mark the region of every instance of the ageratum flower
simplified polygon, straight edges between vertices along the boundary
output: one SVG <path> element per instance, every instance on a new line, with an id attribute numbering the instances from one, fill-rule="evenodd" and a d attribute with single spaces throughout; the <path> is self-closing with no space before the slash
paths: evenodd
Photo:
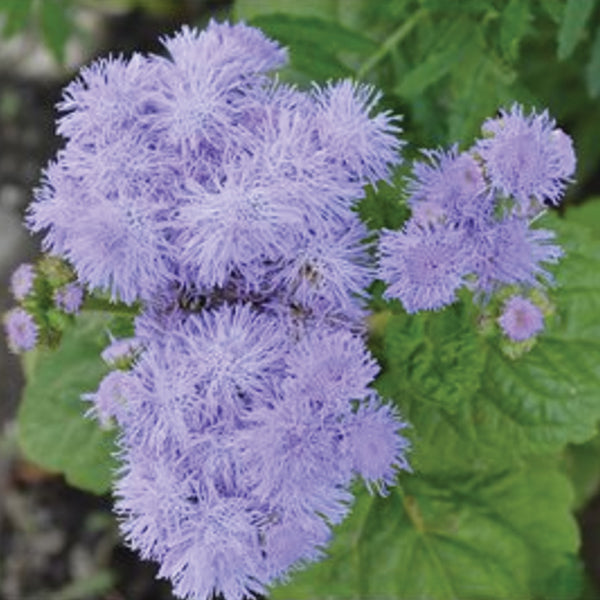
<path id="1" fill-rule="evenodd" d="M 422 310 L 437 310 L 453 302 L 456 298 L 456 292 L 464 283 L 471 266 L 469 254 L 465 243 L 466 238 L 463 230 L 446 224 L 420 226 L 422 225 L 412 220 L 407 223 L 402 231 L 383 230 L 380 239 L 380 278 L 390 283 L 385 293 L 386 298 L 399 298 L 407 312 L 412 313 Z"/>
<path id="2" fill-rule="evenodd" d="M 551 230 L 530 228 L 528 221 L 513 216 L 500 221 L 490 222 L 489 226 L 469 237 L 469 248 L 473 271 L 477 278 L 475 288 L 478 292 L 489 294 L 502 285 L 519 284 L 529 287 L 540 286 L 542 282 L 551 283 L 553 278 L 545 265 L 556 263 L 563 254 L 562 249 L 554 243 L 555 235 Z"/>
<path id="3" fill-rule="evenodd" d="M 47 169 L 27 219 L 31 230 L 44 233 L 44 247 L 70 261 L 83 285 L 110 291 L 112 299 L 152 302 L 158 289 L 180 286 L 199 289 L 228 288 L 232 279 L 243 281 L 249 291 L 268 289 L 272 269 L 290 262 L 303 248 L 302 230 L 336 237 L 338 220 L 347 218 L 365 183 L 389 177 L 391 167 L 399 162 L 396 120 L 389 113 L 372 114 L 378 96 L 371 88 L 343 82 L 305 93 L 272 82 L 266 72 L 285 63 L 286 52 L 255 29 L 242 25 L 212 24 L 203 32 L 187 28 L 163 42 L 169 57 L 135 55 L 129 60 L 121 57 L 101 60 L 86 68 L 64 92 L 58 130 L 67 143 Z M 360 293 L 364 278 L 359 277 L 348 294 Z M 331 288 L 335 297 L 338 285 Z"/>
<path id="4" fill-rule="evenodd" d="M 397 468 L 405 468 L 407 443 L 399 433 L 405 425 L 395 412 L 374 400 L 370 384 L 379 368 L 365 347 L 362 338 L 347 331 L 306 331 L 300 340 L 289 337 L 287 328 L 274 316 L 249 305 L 225 306 L 185 318 L 175 329 L 147 341 L 145 351 L 129 373 L 117 372 L 115 401 L 104 406 L 104 413 L 116 416 L 123 430 L 120 439 L 122 469 L 116 485 L 117 509 L 126 541 L 144 557 L 161 562 L 159 576 L 171 579 L 176 594 L 186 598 L 208 598 L 220 592 L 230 599 L 261 592 L 276 578 L 285 576 L 295 565 L 320 558 L 331 534 L 330 525 L 342 521 L 351 506 L 350 482 L 359 474 L 381 491 L 393 483 Z M 94 399 L 104 401 L 103 385 Z M 381 446 L 374 444 L 374 435 L 381 437 Z M 148 332 L 151 326 L 143 322 L 141 330 Z M 356 410 L 366 400 L 365 408 Z"/>
<path id="5" fill-rule="evenodd" d="M 299 564 L 320 558 L 336 523 L 346 515 L 352 502 L 351 480 L 359 475 L 380 492 L 393 483 L 395 471 L 406 466 L 402 420 L 373 397 L 371 384 L 378 367 L 364 346 L 364 292 L 374 271 L 366 230 L 354 211 L 366 184 L 390 178 L 391 168 L 400 162 L 397 118 L 374 110 L 379 96 L 372 88 L 345 81 L 305 92 L 274 82 L 267 73 L 285 63 L 286 51 L 251 26 L 212 23 L 203 32 L 188 28 L 162 41 L 169 56 L 138 56 L 97 61 L 64 91 L 58 130 L 66 144 L 48 167 L 27 221 L 32 230 L 44 233 L 44 247 L 72 263 L 81 286 L 108 291 L 113 299 L 140 303 L 142 314 L 135 323 L 136 354 L 103 379 L 96 393 L 85 396 L 100 421 L 118 424 L 121 467 L 115 492 L 122 530 L 129 544 L 143 556 L 160 562 L 159 576 L 172 580 L 177 596 L 198 600 L 223 594 L 230 600 L 264 592 L 264 587 Z M 382 448 L 372 446 L 375 435 L 381 436 Z"/>
<path id="6" fill-rule="evenodd" d="M 421 222 L 441 220 L 461 222 L 469 218 L 479 221 L 489 217 L 491 203 L 486 193 L 487 185 L 479 164 L 470 153 L 465 152 L 459 153 L 456 144 L 447 151 L 441 150 L 426 150 L 422 152 L 429 161 L 416 161 L 413 166 L 412 176 L 408 181 L 407 190 L 410 195 L 408 201 L 413 211 Z"/>
<path id="7" fill-rule="evenodd" d="M 56 290 L 54 296 L 56 306 L 68 314 L 74 314 L 78 313 L 83 302 L 84 292 L 81 286 L 77 282 L 72 282 Z"/>
<path id="8" fill-rule="evenodd" d="M 500 118 L 486 121 L 483 128 L 490 136 L 477 142 L 469 151 L 459 153 L 457 145 L 445 150 L 423 151 L 428 161 L 415 162 L 407 187 L 412 216 L 402 231 L 383 231 L 380 240 L 380 277 L 389 284 L 384 296 L 400 299 L 408 312 L 437 309 L 453 302 L 460 287 L 467 286 L 475 292 L 477 298 L 487 300 L 492 293 L 507 285 L 516 285 L 525 288 L 553 283 L 546 265 L 558 262 L 563 250 L 554 242 L 554 232 L 534 228 L 535 217 L 543 210 L 543 202 L 558 203 L 575 166 L 575 159 L 570 138 L 555 126 L 547 113 L 525 117 L 520 106 L 514 105 L 511 112 L 502 111 Z"/>
<path id="9" fill-rule="evenodd" d="M 503 311 L 498 321 L 503 331 L 511 340 L 519 342 L 529 339 L 544 329 L 544 318 L 541 309 L 529 300 L 520 296 L 513 296 L 508 299 L 504 305 Z"/>
<path id="10" fill-rule="evenodd" d="M 33 349 L 37 341 L 39 330 L 32 316 L 22 308 L 17 307 L 4 314 L 3 321 L 9 347 L 13 353 L 18 354 Z"/>
<path id="11" fill-rule="evenodd" d="M 22 300 L 32 291 L 35 275 L 34 266 L 28 263 L 23 263 L 16 268 L 12 274 L 10 280 L 10 289 L 14 298 L 18 301 Z"/>
<path id="12" fill-rule="evenodd" d="M 521 106 L 515 103 L 509 111 L 501 110 L 499 117 L 485 121 L 482 127 L 485 137 L 477 142 L 475 150 L 483 159 L 486 171 L 494 189 L 506 196 L 515 197 L 525 215 L 531 211 L 531 202 L 533 198 L 540 206 L 545 203 L 557 205 L 564 192 L 564 188 L 574 174 L 576 160 L 571 139 L 562 130 L 555 127 L 556 123 L 545 110 L 541 115 L 533 112 L 529 115 L 525 115 Z"/>

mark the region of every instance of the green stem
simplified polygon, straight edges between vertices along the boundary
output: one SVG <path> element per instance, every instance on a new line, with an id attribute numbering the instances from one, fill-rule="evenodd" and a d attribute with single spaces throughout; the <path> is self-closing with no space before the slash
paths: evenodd
<path id="1" fill-rule="evenodd" d="M 377 51 L 373 54 L 361 65 L 357 71 L 357 78 L 361 79 L 395 47 L 406 37 L 423 17 L 428 13 L 427 9 L 421 9 L 416 12 L 389 36 L 379 47 Z"/>
<path id="2" fill-rule="evenodd" d="M 119 302 L 115 303 L 105 299 L 90 296 L 85 299 L 81 310 L 86 311 L 93 311 L 135 316 L 139 314 L 140 310 L 139 305 L 135 304 L 130 306 Z"/>

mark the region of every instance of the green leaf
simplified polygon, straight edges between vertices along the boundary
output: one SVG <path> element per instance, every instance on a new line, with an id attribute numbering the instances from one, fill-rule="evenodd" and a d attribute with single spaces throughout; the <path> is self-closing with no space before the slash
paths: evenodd
<path id="1" fill-rule="evenodd" d="M 563 16 L 558 35 L 558 58 L 562 60 L 566 59 L 572 54 L 584 31 L 595 4 L 595 0 L 567 0 Z"/>
<path id="2" fill-rule="evenodd" d="M 73 30 L 73 24 L 71 20 L 69 12 L 70 8 L 70 0 L 45 0 L 41 3 L 40 10 L 40 22 L 43 37 L 46 45 L 52 53 L 54 57 L 59 63 L 63 63 L 65 58 L 65 46 L 68 38 Z"/>
<path id="3" fill-rule="evenodd" d="M 18 418 L 19 442 L 27 457 L 47 469 L 64 473 L 70 484 L 99 494 L 106 492 L 110 486 L 115 462 L 111 455 L 114 448 L 112 433 L 101 430 L 95 421 L 83 415 L 89 407 L 81 398 L 81 394 L 95 391 L 101 378 L 106 374 L 107 368 L 99 356 L 107 342 L 106 328 L 112 317 L 99 313 L 85 313 L 77 317 L 75 325 L 65 332 L 60 347 L 54 351 L 35 350 L 26 360 L 26 384 Z"/>
<path id="4" fill-rule="evenodd" d="M 0 0 L 0 13 L 5 14 L 5 20 L 3 30 L 3 35 L 7 37 L 14 35 L 24 29 L 31 15 L 33 0 Z"/>
<path id="5" fill-rule="evenodd" d="M 564 4 L 563 0 L 543 0 L 539 3 L 541 7 L 546 13 L 556 24 L 560 24 L 564 11 Z"/>
<path id="6" fill-rule="evenodd" d="M 444 477 L 402 476 L 399 486 L 385 499 L 361 493 L 350 517 L 336 532 L 328 559 L 294 576 L 291 583 L 274 590 L 272 596 L 275 600 L 318 599 L 452 600 L 476 598 L 480 600 L 525 600 L 539 597 L 537 592 L 546 589 L 548 580 L 559 577 L 564 584 L 574 572 L 572 566 L 578 546 L 577 526 L 570 512 L 572 493 L 568 480 L 549 463 L 538 463 L 516 470 L 505 469 L 486 473 L 471 473 L 461 478 Z M 581 581 L 571 581 L 571 589 L 581 587 Z M 555 597 L 570 598 L 569 593 Z"/>
<path id="7" fill-rule="evenodd" d="M 335 20 L 337 16 L 338 8 L 338 0 L 303 0 L 300 2 L 296 0 L 262 0 L 258 2 L 255 0 L 235 0 L 234 12 L 236 19 L 250 20 L 260 15 L 272 14 L 276 13 L 300 16 L 318 17 L 316 18 Z"/>
<path id="8" fill-rule="evenodd" d="M 334 22 L 312 17 L 302 17 L 278 14 L 257 16 L 250 23 L 260 28 L 268 35 L 289 48 L 291 65 L 310 79 L 327 80 L 336 77 L 344 77 L 351 74 L 351 70 L 341 59 L 341 54 L 365 55 L 371 53 L 376 46 L 374 42 L 358 33 L 349 30 Z"/>
<path id="9" fill-rule="evenodd" d="M 600 435 L 598 434 L 593 438 L 584 444 L 576 445 L 569 445 L 565 451 L 564 458 L 566 472 L 571 480 L 575 491 L 575 498 L 574 507 L 576 510 L 584 507 L 595 495 L 600 488 Z"/>
<path id="10" fill-rule="evenodd" d="M 415 315 L 399 314 L 392 316 L 386 326 L 384 336 L 383 372 L 378 381 L 378 389 L 384 396 L 401 398 L 403 403 L 435 404 L 450 412 L 454 412 L 458 406 L 478 390 L 485 361 L 482 341 L 475 331 L 475 324 L 466 303 L 458 303 L 439 313 L 422 312 Z"/>
<path id="11" fill-rule="evenodd" d="M 491 466 L 519 460 L 532 455 L 559 451 L 568 443 L 582 443 L 594 436 L 600 413 L 600 242 L 595 240 L 593 230 L 570 224 L 557 218 L 547 218 L 546 225 L 558 230 L 566 255 L 556 272 L 557 286 L 552 294 L 557 309 L 532 350 L 517 359 L 509 358 L 500 348 L 499 333 L 479 334 L 471 302 L 459 303 L 438 313 L 426 313 L 410 317 L 400 312 L 390 315 L 382 340 L 374 339 L 375 350 L 384 366 L 377 384 L 381 394 L 394 398 L 402 413 L 413 426 L 411 436 L 414 442 L 413 465 L 422 472 L 433 473 L 440 469 L 461 471 L 473 461 Z M 492 318 L 487 327 L 496 327 Z"/>
<path id="12" fill-rule="evenodd" d="M 591 55 L 585 71 L 588 90 L 591 97 L 596 99 L 600 94 L 600 26 L 596 32 L 593 44 L 591 50 Z"/>
<path id="13" fill-rule="evenodd" d="M 503 52 L 506 57 L 513 61 L 517 59 L 519 54 L 519 46 L 522 39 L 528 32 L 531 16 L 529 8 L 529 4 L 527 0 L 510 0 L 502 13 L 500 28 L 500 44 Z"/>
<path id="14" fill-rule="evenodd" d="M 567 222 L 573 225 L 577 225 L 589 230 L 592 239 L 600 242 L 600 197 L 593 197 L 586 200 L 584 204 L 574 207 L 570 207 L 567 211 Z"/>
<path id="15" fill-rule="evenodd" d="M 261 29 L 270 36 L 285 44 L 294 44 L 300 42 L 304 44 L 313 44 L 328 54 L 335 54 L 346 51 L 361 54 L 371 53 L 378 46 L 375 42 L 359 33 L 348 29 L 332 21 L 311 17 L 302 17 L 280 14 L 256 16 L 250 23 Z"/>
<path id="16" fill-rule="evenodd" d="M 448 139 L 470 145 L 472 140 L 479 132 L 484 120 L 495 113 L 502 104 L 507 105 L 515 99 L 514 83 L 516 79 L 516 74 L 486 52 L 485 41 L 481 39 L 482 35 L 480 31 L 467 43 L 467 50 L 459 68 L 453 70 L 450 89 L 451 97 Z"/>
<path id="17" fill-rule="evenodd" d="M 417 96 L 448 73 L 461 59 L 465 54 L 465 49 L 469 40 L 474 35 L 474 25 L 469 19 L 462 17 L 453 20 L 445 29 L 440 32 L 439 37 L 433 47 L 423 60 L 418 62 L 415 67 L 406 74 L 396 87 L 394 91 L 402 96 L 411 97 Z"/>

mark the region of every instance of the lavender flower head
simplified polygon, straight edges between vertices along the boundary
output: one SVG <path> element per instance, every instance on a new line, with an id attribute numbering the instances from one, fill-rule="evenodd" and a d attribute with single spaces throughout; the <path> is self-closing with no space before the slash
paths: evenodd
<path id="1" fill-rule="evenodd" d="M 541 309 L 529 300 L 520 296 L 512 296 L 505 304 L 501 315 L 498 321 L 503 331 L 511 340 L 519 342 L 530 339 L 544 329 L 544 318 Z"/>
<path id="2" fill-rule="evenodd" d="M 499 118 L 486 121 L 482 128 L 489 136 L 476 142 L 470 150 L 460 153 L 456 145 L 447 150 L 424 151 L 427 161 L 416 161 L 407 185 L 412 216 L 401 231 L 383 231 L 380 237 L 379 277 L 389 284 L 384 297 L 400 299 L 407 311 L 436 310 L 452 303 L 461 286 L 473 290 L 478 300 L 488 301 L 491 295 L 507 285 L 516 285 L 526 289 L 551 284 L 553 279 L 546 265 L 558 262 L 563 252 L 555 242 L 554 232 L 533 227 L 536 218 L 544 208 L 544 203 L 557 204 L 575 168 L 575 156 L 570 138 L 555 125 L 546 112 L 525 117 L 520 105 L 514 105 L 510 112 L 502 110 Z"/>
<path id="3" fill-rule="evenodd" d="M 22 300 L 32 291 L 35 275 L 34 266 L 28 263 L 23 263 L 15 269 L 10 278 L 10 288 L 14 298 L 18 301 Z"/>
<path id="4" fill-rule="evenodd" d="M 288 573 L 296 565 L 319 558 L 330 537 L 330 525 L 345 518 L 352 500 L 348 485 L 358 473 L 382 492 L 394 482 L 397 468 L 406 468 L 407 441 L 398 434 L 405 425 L 394 411 L 374 399 L 369 386 L 378 369 L 361 337 L 346 331 L 306 331 L 301 341 L 290 338 L 279 318 L 246 304 L 220 307 L 190 316 L 162 336 L 147 340 L 146 348 L 131 372 L 106 378 L 93 399 L 102 415 L 115 415 L 123 431 L 120 439 L 122 470 L 116 487 L 117 509 L 126 540 L 144 556 L 161 562 L 160 576 L 171 579 L 179 596 L 205 598 L 216 592 L 240 600 L 246 595 L 264 592 L 265 586 Z M 353 403 L 361 403 L 369 396 L 364 409 L 354 410 Z"/>
<path id="5" fill-rule="evenodd" d="M 3 321 L 9 347 L 13 353 L 18 354 L 33 349 L 37 341 L 39 330 L 32 316 L 22 308 L 17 307 L 4 314 Z"/>
<path id="6" fill-rule="evenodd" d="M 331 534 L 330 526 L 343 520 L 352 502 L 350 483 L 358 475 L 381 493 L 394 482 L 397 469 L 407 468 L 401 418 L 373 395 L 371 384 L 378 369 L 364 342 L 365 290 L 375 270 L 366 231 L 354 210 L 366 184 L 391 177 L 391 169 L 401 161 L 398 118 L 374 108 L 380 96 L 371 87 L 343 81 L 305 92 L 275 83 L 267 74 L 286 63 L 286 51 L 255 28 L 211 22 L 205 31 L 186 28 L 162 41 L 168 55 L 102 59 L 89 67 L 64 92 L 58 129 L 66 144 L 46 171 L 27 220 L 31 230 L 44 233 L 44 246 L 71 263 L 84 289 L 108 291 L 112 299 L 142 305 L 133 340 L 114 341 L 102 356 L 117 369 L 104 378 L 96 392 L 85 397 L 102 425 L 118 424 L 121 466 L 115 492 L 122 533 L 141 556 L 160 562 L 159 576 L 171 579 L 177 596 L 202 600 L 222 593 L 230 600 L 264 592 L 265 587 L 300 564 L 320 558 Z"/>
<path id="7" fill-rule="evenodd" d="M 476 151 L 483 159 L 487 173 L 494 188 L 506 196 L 514 196 L 526 215 L 530 210 L 530 203 L 533 198 L 541 205 L 546 202 L 557 206 L 566 185 L 574 173 L 576 161 L 571 139 L 561 130 L 555 127 L 555 122 L 547 113 L 524 115 L 522 107 L 516 104 L 508 111 L 502 110 L 498 118 L 486 120 L 482 128 L 487 136 L 476 144 Z"/>
<path id="8" fill-rule="evenodd" d="M 80 284 L 72 282 L 56 290 L 55 293 L 54 298 L 56 306 L 68 314 L 77 314 L 79 311 L 83 302 L 84 291 Z"/>

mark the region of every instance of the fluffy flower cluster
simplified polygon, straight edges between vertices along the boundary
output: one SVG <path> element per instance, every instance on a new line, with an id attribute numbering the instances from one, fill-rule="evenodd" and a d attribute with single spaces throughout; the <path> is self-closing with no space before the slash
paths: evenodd
<path id="1" fill-rule="evenodd" d="M 84 286 L 108 290 L 114 299 L 143 305 L 133 340 L 114 342 L 104 356 L 114 364 L 134 362 L 131 369 L 112 371 L 88 399 L 102 424 L 115 420 L 120 427 L 121 468 L 116 488 L 116 506 L 127 541 L 145 557 L 160 562 L 160 577 L 170 578 L 179 597 L 200 599 L 221 593 L 231 600 L 255 593 L 299 564 L 319 558 L 330 536 L 330 525 L 341 521 L 351 505 L 350 482 L 356 474 L 381 492 L 393 483 L 396 468 L 407 468 L 401 419 L 368 387 L 379 369 L 364 345 L 362 292 L 374 275 L 365 229 L 353 209 L 366 183 L 389 177 L 389 168 L 400 161 L 397 121 L 387 113 L 371 114 L 378 97 L 371 88 L 344 81 L 305 93 L 273 82 L 266 73 L 284 64 L 286 52 L 250 26 L 211 23 L 204 32 L 186 28 L 163 42 L 170 57 L 137 55 L 97 61 L 64 91 L 58 130 L 67 142 L 45 174 L 28 218 L 31 230 L 43 232 L 46 249 L 70 261 Z M 76 304 L 77 297 L 66 290 L 59 300 L 66 308 Z"/>
<path id="2" fill-rule="evenodd" d="M 532 227 L 533 222 L 546 205 L 558 204 L 575 168 L 575 157 L 571 140 L 546 113 L 525 115 L 519 105 L 515 106 L 483 124 L 484 138 L 476 142 L 468 151 L 459 152 L 456 146 L 446 151 L 424 151 L 427 160 L 415 162 L 408 188 L 412 216 L 401 231 L 383 231 L 380 242 L 380 277 L 388 283 L 386 297 L 400 299 L 408 312 L 439 309 L 455 301 L 457 292 L 463 285 L 473 290 L 483 300 L 502 287 L 515 286 L 527 290 L 552 281 L 545 265 L 558 261 L 562 254 L 552 231 Z"/>

